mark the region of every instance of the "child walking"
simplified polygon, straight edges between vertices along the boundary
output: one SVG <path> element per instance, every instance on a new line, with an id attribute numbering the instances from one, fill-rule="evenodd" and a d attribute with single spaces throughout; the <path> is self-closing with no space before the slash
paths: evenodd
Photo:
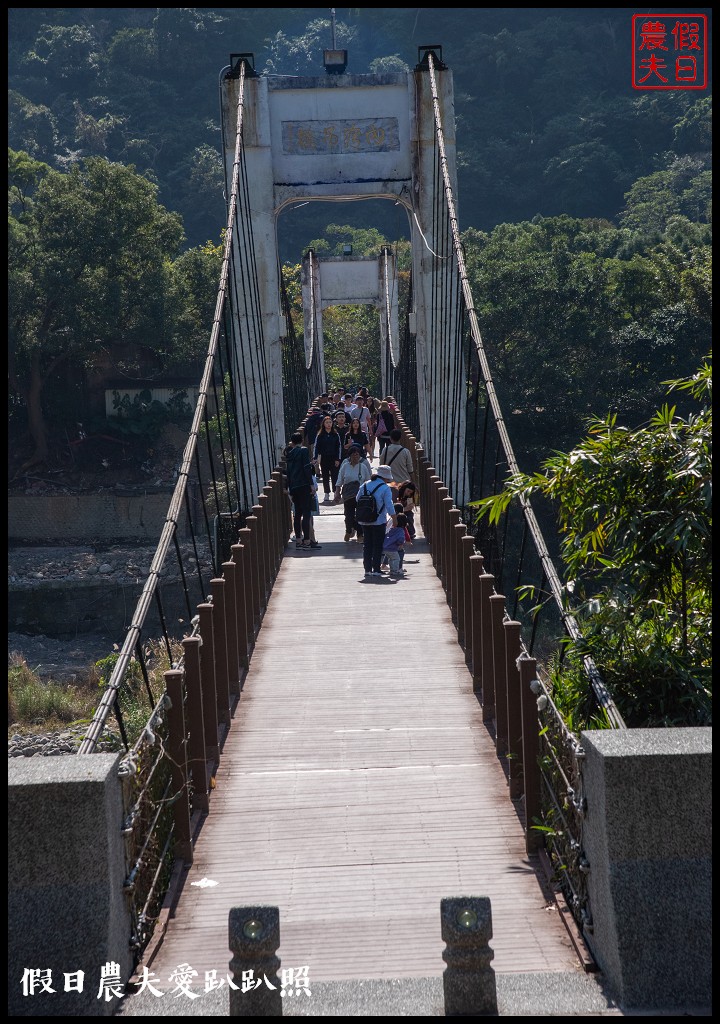
<path id="1" fill-rule="evenodd" d="M 383 552 L 388 561 L 391 577 L 399 577 L 403 575 L 402 562 L 404 555 L 404 546 L 408 538 L 407 529 L 407 519 L 404 513 L 399 513 L 396 517 L 397 525 L 393 526 L 391 521 L 388 525 L 383 546 Z"/>

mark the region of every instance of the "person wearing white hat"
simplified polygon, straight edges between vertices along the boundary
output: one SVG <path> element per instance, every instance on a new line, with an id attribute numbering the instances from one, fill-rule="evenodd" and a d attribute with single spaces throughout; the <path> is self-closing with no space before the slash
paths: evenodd
<path id="1" fill-rule="evenodd" d="M 396 525 L 396 512 L 393 504 L 392 493 L 388 484 L 393 479 L 391 467 L 381 464 L 373 474 L 370 480 L 362 484 L 356 495 L 356 520 L 363 530 L 363 557 L 365 578 L 383 578 L 380 569 L 387 522 L 389 517 Z"/>

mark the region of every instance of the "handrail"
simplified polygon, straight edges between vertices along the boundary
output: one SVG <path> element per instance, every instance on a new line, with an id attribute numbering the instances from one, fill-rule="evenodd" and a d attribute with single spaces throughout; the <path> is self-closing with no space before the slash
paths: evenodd
<path id="1" fill-rule="evenodd" d="M 511 475 L 519 475 L 519 469 L 502 413 L 482 340 L 476 311 L 465 263 L 446 155 L 437 86 L 435 78 L 433 54 L 429 53 L 427 62 L 429 71 L 439 153 L 445 194 L 449 212 L 453 244 L 465 306 L 469 318 L 471 334 L 482 369 L 488 397 Z M 567 609 L 563 600 L 563 588 L 547 548 L 529 499 L 520 494 L 520 503 L 560 615 L 568 634 L 575 643 L 581 641 L 582 635 L 576 620 Z M 605 709 L 612 728 L 622 729 L 626 726 L 593 660 L 589 655 L 584 655 L 583 660 L 587 674 L 600 705 Z"/>
<path id="2" fill-rule="evenodd" d="M 94 751 L 99 741 L 140 637 L 140 633 L 158 586 L 158 581 L 168 550 L 176 532 L 192 463 L 196 453 L 198 438 L 205 413 L 213 374 L 224 307 L 227 293 L 233 233 L 236 216 L 239 182 L 238 172 L 242 142 L 242 129 L 245 68 L 242 64 L 240 73 L 233 182 L 229 208 L 219 289 L 210 340 L 191 429 L 166 519 L 143 591 L 137 603 L 134 615 L 106 688 L 86 734 L 78 749 L 78 754 L 86 754 Z"/>

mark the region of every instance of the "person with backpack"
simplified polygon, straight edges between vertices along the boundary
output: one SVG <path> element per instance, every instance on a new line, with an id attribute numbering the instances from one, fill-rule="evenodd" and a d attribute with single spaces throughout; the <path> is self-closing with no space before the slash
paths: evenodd
<path id="1" fill-rule="evenodd" d="M 363 527 L 357 523 L 356 514 L 356 498 L 361 485 L 369 480 L 371 476 L 371 469 L 369 463 L 364 457 L 364 451 L 360 445 L 351 445 L 346 460 L 342 463 L 336 486 L 335 499 L 343 501 L 344 506 L 345 530 L 344 541 L 349 542 L 357 531 L 357 539 L 361 540 L 363 536 Z"/>
<path id="2" fill-rule="evenodd" d="M 409 450 L 401 444 L 402 433 L 399 428 L 394 428 L 390 433 L 390 441 L 385 450 L 383 463 L 391 467 L 394 481 L 399 484 L 411 479 L 414 471 L 412 456 Z"/>
<path id="3" fill-rule="evenodd" d="M 303 434 L 298 431 L 292 435 L 290 447 L 286 451 L 286 471 L 287 486 L 293 505 L 296 550 L 308 550 L 312 547 L 319 548 L 319 544 L 313 540 L 311 525 L 311 514 L 313 499 L 316 489 L 314 482 L 313 470 L 308 451 L 304 444 Z"/>
<path id="4" fill-rule="evenodd" d="M 388 482 L 392 480 L 392 469 L 382 464 L 372 475 L 369 481 L 361 485 L 356 498 L 356 521 L 363 531 L 363 558 L 365 578 L 383 578 L 380 570 L 388 516 L 396 526 L 396 515 Z"/>

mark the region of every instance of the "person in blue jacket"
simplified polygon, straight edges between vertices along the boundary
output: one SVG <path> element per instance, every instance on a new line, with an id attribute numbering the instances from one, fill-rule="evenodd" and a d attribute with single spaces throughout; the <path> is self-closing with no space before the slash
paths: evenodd
<path id="1" fill-rule="evenodd" d="M 365 578 L 381 577 L 381 562 L 388 518 L 396 525 L 396 512 L 393 504 L 392 493 L 387 483 L 392 480 L 392 469 L 385 465 L 380 465 L 370 480 L 361 486 L 356 497 L 356 520 L 363 529 L 363 557 Z M 370 495 L 374 502 L 374 515 L 363 515 L 364 495 Z"/>

